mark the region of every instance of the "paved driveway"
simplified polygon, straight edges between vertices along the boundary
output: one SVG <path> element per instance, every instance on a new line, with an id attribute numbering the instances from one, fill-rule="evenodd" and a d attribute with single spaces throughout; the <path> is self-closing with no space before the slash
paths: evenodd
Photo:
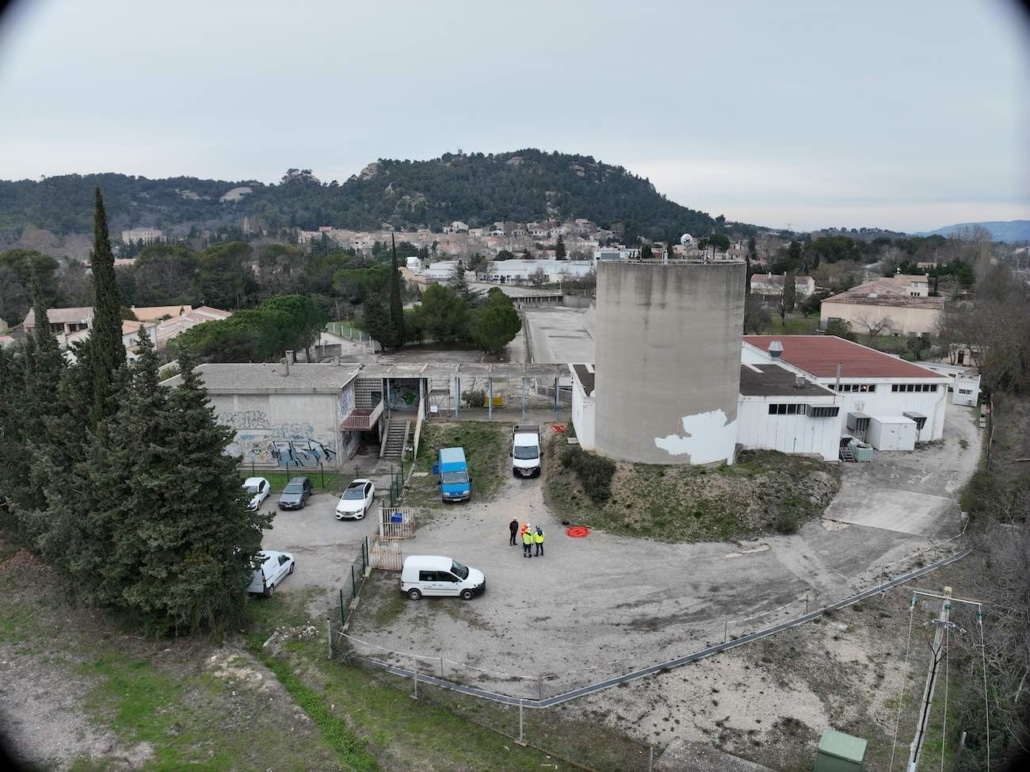
<path id="1" fill-rule="evenodd" d="M 981 440 L 977 411 L 972 408 L 947 405 L 943 441 L 911 452 L 874 452 L 873 462 L 845 464 L 842 489 L 826 511 L 825 517 L 830 520 L 932 538 L 948 538 L 959 526 L 959 510 L 956 498 L 975 468 L 980 454 Z"/>
<path id="2" fill-rule="evenodd" d="M 275 512 L 272 528 L 264 533 L 262 548 L 291 552 L 296 556 L 296 571 L 282 586 L 281 591 L 288 592 L 293 588 L 314 587 L 324 588 L 330 608 L 339 589 L 350 582 L 350 566 L 360 550 L 363 538 L 376 532 L 383 492 L 389 484 L 388 472 L 382 475 L 369 474 L 377 489 L 376 500 L 365 519 L 360 521 L 336 521 L 335 510 L 339 495 L 317 494 L 311 497 L 304 509 L 284 511 L 277 509 L 274 495 L 265 504 L 262 510 Z M 321 608 L 326 603 L 317 603 Z"/>

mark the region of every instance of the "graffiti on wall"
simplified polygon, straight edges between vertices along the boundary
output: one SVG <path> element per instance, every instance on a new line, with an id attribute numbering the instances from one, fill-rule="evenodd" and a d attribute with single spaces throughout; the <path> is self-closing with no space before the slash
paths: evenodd
<path id="1" fill-rule="evenodd" d="M 225 411 L 219 414 L 217 418 L 218 422 L 229 427 L 237 430 L 258 429 L 271 429 L 266 413 L 259 410 L 244 410 L 242 411 Z"/>
<path id="2" fill-rule="evenodd" d="M 287 434 L 282 426 L 275 429 L 258 432 L 238 432 L 234 442 L 226 449 L 229 454 L 242 457 L 243 463 L 250 463 L 263 466 L 282 466 L 317 467 L 321 464 L 332 464 L 338 455 L 334 440 L 322 439 L 312 436 L 313 432 L 297 434 Z M 303 424 L 302 428 L 311 429 L 309 425 Z"/>
<path id="3" fill-rule="evenodd" d="M 303 466 L 317 466 L 324 463 L 329 463 L 336 457 L 336 452 L 324 444 L 314 439 L 307 438 L 302 440 L 273 440 L 269 445 L 269 454 L 279 465 Z"/>
<path id="4" fill-rule="evenodd" d="M 339 403 L 339 416 L 347 416 L 354 410 L 355 404 L 355 397 L 353 387 L 348 387 L 341 392 L 338 399 Z"/>

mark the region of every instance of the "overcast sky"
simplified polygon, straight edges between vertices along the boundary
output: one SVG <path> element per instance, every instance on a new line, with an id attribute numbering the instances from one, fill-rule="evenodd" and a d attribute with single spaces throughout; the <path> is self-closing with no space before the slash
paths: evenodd
<path id="1" fill-rule="evenodd" d="M 713 215 L 775 227 L 876 226 L 916 232 L 962 221 L 1030 219 L 1030 21 L 1008 0 L 518 0 L 17 0 L 0 20 L 0 180 L 99 172 L 277 182 L 289 167 L 310 168 L 321 180 L 344 180 L 378 158 L 432 159 L 446 152 L 503 152 L 528 147 L 584 154 L 644 176 L 672 200 Z"/>

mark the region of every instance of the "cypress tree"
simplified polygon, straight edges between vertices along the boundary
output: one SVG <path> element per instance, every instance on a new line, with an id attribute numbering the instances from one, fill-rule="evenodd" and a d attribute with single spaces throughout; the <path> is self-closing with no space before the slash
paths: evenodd
<path id="1" fill-rule="evenodd" d="M 406 339 L 401 284 L 402 278 L 399 269 L 395 237 L 391 234 L 392 256 L 391 263 L 392 267 L 390 278 L 390 324 L 392 336 L 392 348 L 398 350 L 402 349 Z"/>
<path id="2" fill-rule="evenodd" d="M 89 409 L 89 426 L 95 430 L 102 420 L 115 412 L 114 385 L 116 372 L 125 362 L 125 351 L 123 345 L 119 294 L 114 267 L 114 258 L 109 239 L 107 220 L 100 188 L 95 188 L 94 245 L 91 255 L 91 266 L 94 288 L 94 306 L 93 326 L 86 347 L 86 360 L 89 366 L 92 389 L 92 403 Z"/>
<path id="3" fill-rule="evenodd" d="M 235 439 L 232 431 L 218 424 L 204 387 L 195 370 L 195 357 L 187 347 L 179 355 L 181 382 L 169 394 L 166 421 L 171 428 L 167 435 L 167 457 L 174 459 L 174 473 L 160 482 L 155 478 L 151 484 L 159 486 L 165 498 L 160 522 L 154 521 L 154 538 L 166 548 L 160 560 L 150 564 L 154 580 L 146 589 L 150 605 L 159 608 L 167 628 L 180 633 L 203 629 L 223 630 L 240 619 L 246 600 L 246 590 L 252 571 L 252 560 L 261 547 L 262 531 L 271 526 L 271 515 L 246 511 L 247 500 L 237 466 L 239 459 L 225 454 L 226 447 Z"/>

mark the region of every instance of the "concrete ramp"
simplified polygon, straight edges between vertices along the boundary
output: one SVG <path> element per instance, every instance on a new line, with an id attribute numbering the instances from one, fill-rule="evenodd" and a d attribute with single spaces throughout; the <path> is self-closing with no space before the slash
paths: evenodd
<path id="1" fill-rule="evenodd" d="M 954 499 L 938 496 L 895 489 L 874 489 L 844 486 L 822 516 L 829 520 L 931 538 L 946 526 L 951 533 L 957 521 L 958 506 Z"/>

